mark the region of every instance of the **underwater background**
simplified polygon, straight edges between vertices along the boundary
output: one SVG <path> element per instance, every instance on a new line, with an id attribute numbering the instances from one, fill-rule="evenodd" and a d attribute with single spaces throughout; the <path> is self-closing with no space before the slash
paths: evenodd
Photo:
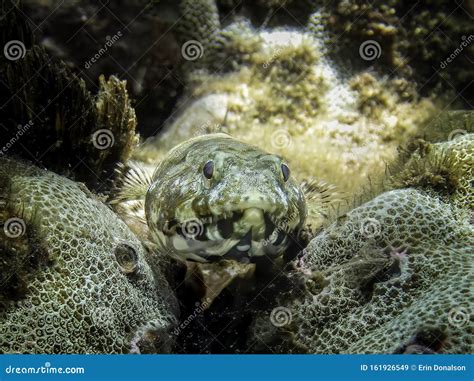
<path id="1" fill-rule="evenodd" d="M 474 2 L 470 0 L 369 1 L 353 0 L 186 0 L 176 1 L 0 0 L 0 353 L 473 353 L 474 153 Z M 182 193 L 195 211 L 211 202 L 187 187 L 220 174 L 205 158 L 212 152 L 227 154 L 229 150 L 213 143 L 220 132 L 282 160 L 283 181 L 243 148 L 238 151 L 226 190 L 214 202 L 226 210 L 239 192 L 258 186 L 268 228 L 267 213 L 277 234 L 284 231 L 285 253 L 271 257 L 221 258 L 203 263 L 176 256 L 156 238 L 160 233 L 181 234 L 192 245 L 215 224 L 220 235 L 226 213 L 211 222 L 195 216 L 183 218 L 163 227 L 157 221 L 163 213 L 175 214 Z M 276 222 L 276 201 L 268 202 L 291 173 L 291 180 L 305 199 L 294 200 L 286 184 L 280 189 L 303 217 L 298 226 L 282 227 Z M 239 221 L 251 223 L 264 217 L 239 199 Z M 162 193 L 151 191 L 171 176 Z M 287 206 L 287 219 L 294 219 Z"/>

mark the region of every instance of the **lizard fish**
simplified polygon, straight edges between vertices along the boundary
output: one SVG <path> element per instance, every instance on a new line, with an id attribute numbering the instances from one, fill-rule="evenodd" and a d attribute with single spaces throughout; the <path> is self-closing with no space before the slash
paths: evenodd
<path id="1" fill-rule="evenodd" d="M 177 258 L 201 262 L 211 262 L 223 259 L 232 259 L 242 262 L 252 262 L 262 257 L 276 258 L 282 255 L 293 243 L 307 216 L 307 209 L 304 186 L 299 185 L 292 177 L 289 166 L 281 157 L 235 139 L 226 134 L 218 133 L 195 137 L 174 147 L 157 166 L 153 176 L 143 181 L 136 178 L 147 178 L 135 174 L 135 180 L 129 179 L 128 183 L 145 182 L 144 210 L 151 240 L 159 246 L 161 250 Z"/>

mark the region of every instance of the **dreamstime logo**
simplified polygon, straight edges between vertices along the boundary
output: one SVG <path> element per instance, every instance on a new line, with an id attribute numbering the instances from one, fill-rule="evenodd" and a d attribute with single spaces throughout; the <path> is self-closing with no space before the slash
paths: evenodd
<path id="1" fill-rule="evenodd" d="M 26 49 L 24 43 L 18 40 L 11 40 L 4 45 L 4 55 L 8 60 L 15 61 L 20 59 L 24 57 L 26 53 Z"/>
<path id="2" fill-rule="evenodd" d="M 382 50 L 380 45 L 377 41 L 373 40 L 366 40 L 360 45 L 359 50 L 359 54 L 361 58 L 367 61 L 372 61 L 379 58 L 381 56 Z"/>
<path id="3" fill-rule="evenodd" d="M 194 218 L 193 218 L 183 222 L 181 225 L 181 231 L 185 238 L 189 239 L 194 240 L 198 237 L 203 234 L 204 230 L 204 226 L 200 219 Z"/>
<path id="4" fill-rule="evenodd" d="M 109 148 L 113 146 L 115 142 L 115 139 L 113 134 L 111 130 L 105 129 L 98 129 L 92 136 L 92 142 L 95 148 L 96 148 L 100 150 L 104 150 Z"/>
<path id="5" fill-rule="evenodd" d="M 136 248 L 132 247 L 131 245 L 126 242 L 119 242 L 114 251 L 116 259 L 122 273 L 127 274 L 133 274 L 137 272 L 139 264 L 139 260 Z"/>
<path id="6" fill-rule="evenodd" d="M 184 329 L 199 315 L 206 309 L 207 309 L 210 304 L 210 300 L 211 299 L 207 298 L 202 303 L 196 302 L 195 305 L 196 307 L 192 314 L 191 314 L 184 320 L 179 324 L 179 326 L 174 329 L 173 332 L 177 337 L 181 332 Z"/>
<path id="7" fill-rule="evenodd" d="M 60 367 L 52 367 L 51 362 L 45 362 L 44 366 L 40 366 L 34 367 L 30 366 L 26 367 L 21 367 L 9 365 L 9 366 L 5 368 L 5 373 L 8 374 L 13 374 L 13 375 L 17 374 L 21 375 L 30 374 L 55 374 L 53 375 L 62 374 L 85 374 L 85 369 L 82 367 L 68 367 L 64 368 Z"/>
<path id="8" fill-rule="evenodd" d="M 281 53 L 281 49 L 276 49 L 272 55 L 269 60 L 265 61 L 262 66 L 263 66 L 264 69 L 267 69 L 270 65 L 274 63 L 274 62 L 278 57 Z"/>
<path id="9" fill-rule="evenodd" d="M 28 130 L 34 125 L 33 121 L 30 120 L 27 124 L 23 126 L 21 125 L 18 126 L 18 129 L 13 137 L 7 142 L 5 146 L 0 149 L 0 156 L 4 155 Z M 10 130 L 6 129 L 7 128 L 0 124 L 5 129 L 8 131 Z"/>
<path id="10" fill-rule="evenodd" d="M 467 134 L 467 131 L 462 129 L 458 129 L 454 130 L 449 134 L 448 139 L 450 141 L 455 139 L 459 137 Z"/>
<path id="11" fill-rule="evenodd" d="M 17 238 L 23 235 L 26 231 L 26 225 L 25 223 L 22 219 L 14 217 L 7 220 L 4 225 L 4 232 L 7 237 L 12 238 Z"/>
<path id="12" fill-rule="evenodd" d="M 284 218 L 280 221 L 277 223 L 276 228 L 270 235 L 270 236 L 262 241 L 262 246 L 265 246 L 272 245 L 278 240 L 278 236 L 281 234 L 287 234 L 290 230 L 290 223 L 295 217 L 295 213 L 291 211 L 290 215 Z"/>
<path id="13" fill-rule="evenodd" d="M 25 300 L 21 302 L 18 302 L 17 309 L 17 313 L 21 311 L 26 312 L 26 311 L 30 311 L 34 306 L 31 300 Z"/>
<path id="14" fill-rule="evenodd" d="M 203 46 L 199 41 L 195 40 L 189 40 L 184 43 L 181 48 L 181 53 L 184 59 L 188 60 L 189 61 L 194 61 L 199 59 L 203 56 L 204 50 Z"/>
<path id="15" fill-rule="evenodd" d="M 292 139 L 290 135 L 287 130 L 281 129 L 272 133 L 271 138 L 271 145 L 277 149 L 281 149 L 290 147 L 292 142 Z"/>
<path id="16" fill-rule="evenodd" d="M 214 133 L 222 132 L 224 128 L 221 123 L 214 123 L 206 122 L 199 126 L 194 134 L 194 136 L 198 136 L 207 134 Z"/>
<path id="17" fill-rule="evenodd" d="M 266 246 L 271 245 L 276 242 L 277 238 L 278 240 L 278 236 L 280 229 L 278 228 L 275 230 L 274 230 L 268 238 L 262 241 L 262 246 Z"/>
<path id="18" fill-rule="evenodd" d="M 84 68 L 88 70 L 88 69 L 102 57 L 102 55 L 106 53 L 108 49 L 114 45 L 123 35 L 121 31 L 118 31 L 116 34 L 111 37 L 109 36 L 106 37 L 106 41 L 104 45 L 100 48 L 96 54 L 92 57 L 84 64 Z"/>
<path id="19" fill-rule="evenodd" d="M 440 63 L 440 67 L 441 69 L 445 69 L 448 65 L 450 63 L 454 61 L 458 55 L 460 55 L 464 48 L 468 47 L 474 40 L 474 35 L 469 35 L 468 37 L 464 36 L 461 37 L 462 41 L 458 47 L 450 54 L 450 56 Z"/>
<path id="20" fill-rule="evenodd" d="M 458 306 L 450 310 L 448 314 L 448 320 L 450 325 L 454 327 L 460 328 L 466 325 L 468 322 L 470 318 L 470 314 L 467 308 L 462 306 Z"/>
<path id="21" fill-rule="evenodd" d="M 291 323 L 292 321 L 292 315 L 291 310 L 285 307 L 276 307 L 271 311 L 270 318 L 271 323 L 276 327 L 282 327 L 287 325 Z"/>
<path id="22" fill-rule="evenodd" d="M 381 234 L 381 226 L 380 222 L 373 218 L 368 218 L 361 222 L 360 228 L 360 232 L 364 237 L 369 238 L 373 238 Z"/>

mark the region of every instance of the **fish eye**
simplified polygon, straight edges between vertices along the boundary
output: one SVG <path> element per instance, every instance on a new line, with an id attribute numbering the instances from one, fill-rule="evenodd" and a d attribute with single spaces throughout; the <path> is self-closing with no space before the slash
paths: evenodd
<path id="1" fill-rule="evenodd" d="M 208 179 L 211 179 L 213 175 L 214 169 L 214 163 L 211 159 L 204 164 L 203 171 L 204 176 Z"/>
<path id="2" fill-rule="evenodd" d="M 290 177 L 290 173 L 291 173 L 289 168 L 286 164 L 282 163 L 281 165 L 281 169 L 283 176 L 283 178 L 285 182 L 288 181 L 289 177 Z"/>

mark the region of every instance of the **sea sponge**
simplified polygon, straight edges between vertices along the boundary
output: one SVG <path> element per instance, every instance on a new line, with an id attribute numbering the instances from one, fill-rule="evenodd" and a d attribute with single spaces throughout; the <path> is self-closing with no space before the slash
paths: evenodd
<path id="1" fill-rule="evenodd" d="M 469 215 L 437 197 L 435 193 L 411 189 L 403 189 L 386 192 L 349 212 L 314 238 L 309 244 L 292 275 L 300 274 L 305 286 L 276 300 L 274 311 L 260 315 L 253 327 L 249 351 L 268 351 L 268 344 L 276 352 L 342 353 L 397 353 L 410 352 L 414 346 L 421 346 L 426 352 L 451 353 L 472 353 L 472 308 L 474 300 L 471 290 L 473 278 L 472 265 L 472 251 L 474 243 L 474 229 Z"/>
<path id="2" fill-rule="evenodd" d="M 141 243 L 115 214 L 82 185 L 50 172 L 3 157 L 0 161 L 1 204 L 0 261 L 2 286 L 0 296 L 0 353 L 142 353 L 170 351 L 173 340 L 169 332 L 176 320 L 177 304 L 168 284 L 159 268 L 150 266 L 147 261 L 147 253 Z"/>

